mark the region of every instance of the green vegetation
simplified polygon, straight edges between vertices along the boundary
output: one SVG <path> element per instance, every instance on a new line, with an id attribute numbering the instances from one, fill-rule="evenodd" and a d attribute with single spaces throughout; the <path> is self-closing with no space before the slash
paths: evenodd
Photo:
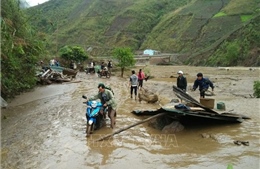
<path id="1" fill-rule="evenodd" d="M 124 47 L 120 47 L 122 48 L 115 48 L 113 51 L 113 58 L 116 59 L 118 63 L 117 66 L 121 68 L 121 77 L 123 77 L 124 72 L 125 68 L 130 67 L 135 65 L 135 60 L 133 56 L 134 56 L 132 50 L 130 48 Z"/>
<path id="2" fill-rule="evenodd" d="M 220 12 L 216 14 L 215 13 L 214 17 L 218 17 L 227 16 L 227 14 L 223 12 Z"/>
<path id="3" fill-rule="evenodd" d="M 157 25 L 162 17 L 169 12 L 173 11 L 190 2 L 191 0 L 184 1 L 182 0 L 174 0 L 174 4 L 171 0 L 156 1 L 158 0 L 142 0 L 138 1 L 134 0 L 114 0 L 110 1 L 98 0 L 87 0 L 89 1 L 79 0 L 74 1 L 66 0 L 57 0 L 54 2 L 48 1 L 50 2 L 28 9 L 27 13 L 31 16 L 34 16 L 31 21 L 33 25 L 39 28 L 39 30 L 50 35 L 47 39 L 49 43 L 48 47 L 49 51 L 56 52 L 56 49 L 66 45 L 77 45 L 84 46 L 85 51 L 88 47 L 93 47 L 92 55 L 98 56 L 99 55 L 110 55 L 113 48 L 123 46 L 131 46 L 131 48 L 136 50 L 140 48 L 147 35 L 151 32 L 155 25 Z"/>
<path id="4" fill-rule="evenodd" d="M 233 169 L 233 165 L 232 164 L 228 164 L 227 169 Z"/>
<path id="5" fill-rule="evenodd" d="M 260 98 L 260 81 L 254 81 L 253 90 L 254 88 L 254 95 L 256 98 Z"/>
<path id="6" fill-rule="evenodd" d="M 49 35 L 47 39 L 49 52 L 56 53 L 59 48 L 66 45 L 75 45 L 83 47 L 86 51 L 90 46 L 93 49 L 89 55 L 96 56 L 104 56 L 112 54 L 114 48 L 124 46 L 128 46 L 135 50 L 142 50 L 149 48 L 161 51 L 163 53 L 182 53 L 187 54 L 188 58 L 182 58 L 185 63 L 196 65 L 200 64 L 213 66 L 217 63 L 221 64 L 224 59 L 226 65 L 243 64 L 243 60 L 248 57 L 256 58 L 254 56 L 250 56 L 252 48 L 248 46 L 251 42 L 246 39 L 243 40 L 240 36 L 249 24 L 254 24 L 256 18 L 259 14 L 258 6 L 259 0 L 238 0 L 222 1 L 214 0 L 210 1 L 200 0 L 138 0 L 112 0 L 108 1 L 104 0 L 76 0 L 72 2 L 69 0 L 56 0 L 28 9 L 27 12 L 33 17 L 32 24 L 44 33 Z M 236 50 L 243 53 L 241 56 L 234 56 Z M 209 63 L 208 58 L 210 54 L 213 58 L 217 53 L 218 59 L 211 58 Z M 227 63 L 236 59 L 240 59 L 234 63 Z M 202 60 L 197 60 L 199 54 Z M 237 44 L 241 47 L 236 49 Z M 236 35 L 239 30 L 242 31 Z M 245 36 L 251 36 L 250 33 Z M 237 42 L 232 42 L 236 39 Z"/>
<path id="7" fill-rule="evenodd" d="M 255 12 L 257 12 L 257 8 L 260 1 L 258 0 L 230 0 L 230 1 L 222 10 L 228 15 L 232 15 L 247 14 L 251 14 Z"/>
<path id="8" fill-rule="evenodd" d="M 18 94 L 35 86 L 36 82 L 35 73 L 35 66 L 40 59 L 40 55 L 45 49 L 45 44 L 40 38 L 41 35 L 36 32 L 27 22 L 27 18 L 23 12 L 19 7 L 19 1 L 13 0 L 3 0 L 1 4 L 1 69 L 1 96 L 5 99 L 13 97 Z"/>
<path id="9" fill-rule="evenodd" d="M 214 65 L 221 65 L 226 66 L 237 65 L 238 60 L 239 62 L 240 52 L 240 45 L 238 41 L 236 39 L 235 41 L 229 42 L 224 42 L 222 46 L 225 49 L 219 48 L 215 55 L 211 56 L 209 59 L 209 64 Z M 222 52 L 221 58 L 220 56 L 219 52 Z"/>
<path id="10" fill-rule="evenodd" d="M 213 53 L 209 58 L 207 63 L 205 64 L 212 66 L 234 66 L 238 65 L 253 66 L 258 66 L 260 65 L 260 61 L 259 56 L 257 53 L 258 48 L 260 45 L 260 32 L 258 31 L 260 28 L 260 16 L 253 18 L 250 24 L 246 25 L 242 28 L 235 32 L 219 46 L 217 50 L 213 52 Z M 233 38 L 235 37 L 236 39 Z"/>
<path id="11" fill-rule="evenodd" d="M 74 62 L 82 62 L 88 59 L 88 57 L 84 50 L 84 49 L 80 48 L 82 47 L 76 46 L 64 46 L 64 47 L 60 49 L 60 54 L 61 58 L 65 60 L 67 63 Z"/>
<path id="12" fill-rule="evenodd" d="M 246 22 L 252 19 L 253 17 L 253 15 L 241 15 L 241 20 L 242 22 Z"/>

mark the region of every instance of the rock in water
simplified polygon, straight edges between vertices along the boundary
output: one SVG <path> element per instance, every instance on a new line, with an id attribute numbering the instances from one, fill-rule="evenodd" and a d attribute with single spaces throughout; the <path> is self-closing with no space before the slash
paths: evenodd
<path id="1" fill-rule="evenodd" d="M 165 126 L 162 130 L 163 132 L 172 134 L 173 133 L 179 132 L 183 130 L 184 128 L 184 126 L 178 121 L 174 121 L 170 124 Z"/>
<path id="2" fill-rule="evenodd" d="M 162 116 L 164 117 L 159 117 L 150 121 L 148 124 L 149 124 L 149 126 L 159 130 L 161 130 L 166 126 L 172 123 L 173 121 L 173 119 L 166 116 Z"/>
<path id="3" fill-rule="evenodd" d="M 154 103 L 158 101 L 158 95 L 152 92 L 147 90 L 148 89 L 141 88 L 138 93 L 138 97 L 140 102 L 143 100 L 147 102 L 148 103 Z"/>
<path id="4" fill-rule="evenodd" d="M 203 133 L 201 134 L 202 138 L 210 138 L 210 135 L 206 133 Z"/>

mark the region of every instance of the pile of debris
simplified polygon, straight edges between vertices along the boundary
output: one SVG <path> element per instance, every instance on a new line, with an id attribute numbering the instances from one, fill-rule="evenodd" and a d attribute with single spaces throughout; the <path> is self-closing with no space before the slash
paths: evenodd
<path id="1" fill-rule="evenodd" d="M 250 119 L 250 118 L 241 114 L 235 113 L 230 113 L 230 111 L 226 112 L 218 112 L 215 110 L 205 106 L 196 100 L 188 94 L 175 86 L 173 86 L 173 90 L 175 94 L 179 99 L 173 99 L 171 103 L 167 104 L 160 108 L 156 110 L 135 110 L 131 112 L 138 116 L 143 115 L 152 115 L 150 116 L 158 115 L 163 113 L 167 113 L 167 117 L 163 116 L 152 121 L 150 125 L 158 129 L 163 130 L 163 128 L 167 126 L 167 132 L 169 128 L 174 129 L 171 131 L 180 131 L 184 128 L 179 123 L 175 122 L 178 121 L 185 125 L 188 124 L 200 124 L 205 123 L 203 124 L 222 123 L 241 123 L 246 119 Z"/>
<path id="2" fill-rule="evenodd" d="M 52 84 L 53 82 L 57 83 L 70 82 L 73 80 L 74 77 L 75 79 L 78 72 L 77 70 L 76 70 L 65 68 L 60 67 L 56 69 L 55 67 L 52 67 L 46 70 L 47 71 L 42 72 L 36 76 L 40 79 L 38 79 L 38 83 L 43 84 L 41 85 Z"/>

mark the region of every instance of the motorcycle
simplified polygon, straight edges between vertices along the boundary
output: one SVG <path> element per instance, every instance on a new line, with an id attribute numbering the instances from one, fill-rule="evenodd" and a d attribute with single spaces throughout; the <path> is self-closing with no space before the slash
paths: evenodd
<path id="1" fill-rule="evenodd" d="M 98 77 L 102 78 L 100 77 L 104 76 L 107 78 L 110 78 L 111 74 L 107 67 L 103 67 L 105 68 L 102 70 L 98 70 L 97 75 L 98 73 Z"/>
<path id="2" fill-rule="evenodd" d="M 82 102 L 87 105 L 86 112 L 86 118 L 87 122 L 86 131 L 87 137 L 91 135 L 89 134 L 92 134 L 94 130 L 96 130 L 100 128 L 104 125 L 105 121 L 105 114 L 107 110 L 105 108 L 103 114 L 100 113 L 100 111 L 103 106 L 101 103 L 102 102 L 95 101 L 91 101 L 87 100 L 86 102 Z M 87 99 L 87 97 L 83 95 L 82 98 Z"/>
<path id="3" fill-rule="evenodd" d="M 86 74 L 94 74 L 95 73 L 95 69 L 93 68 L 86 68 L 85 70 Z"/>

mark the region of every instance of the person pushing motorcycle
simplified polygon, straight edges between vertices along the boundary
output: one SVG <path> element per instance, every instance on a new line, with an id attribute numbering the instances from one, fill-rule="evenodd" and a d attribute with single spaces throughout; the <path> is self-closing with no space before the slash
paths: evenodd
<path id="1" fill-rule="evenodd" d="M 98 86 L 99 91 L 97 95 L 92 96 L 87 100 L 95 100 L 100 99 L 103 106 L 103 107 L 100 111 L 100 113 L 104 115 L 104 110 L 107 106 L 108 108 L 108 117 L 109 117 L 111 122 L 110 126 L 112 129 L 114 128 L 116 123 L 115 121 L 116 113 L 116 109 L 117 105 L 115 101 L 113 93 L 108 89 L 106 89 L 105 85 L 102 83 L 101 82 Z"/>

